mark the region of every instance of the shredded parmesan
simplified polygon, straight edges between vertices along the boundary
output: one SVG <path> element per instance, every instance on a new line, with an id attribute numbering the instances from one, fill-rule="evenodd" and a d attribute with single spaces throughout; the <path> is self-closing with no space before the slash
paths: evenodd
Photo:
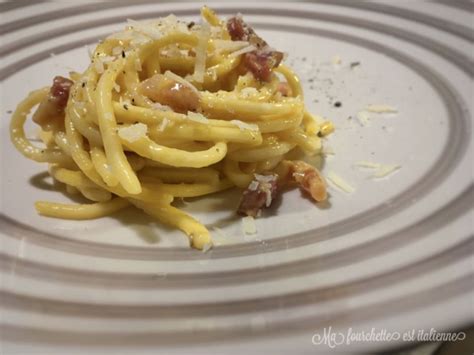
<path id="1" fill-rule="evenodd" d="M 242 219 L 242 226 L 244 234 L 249 235 L 256 234 L 257 232 L 257 230 L 254 218 L 251 216 L 247 216 L 243 218 Z"/>
<path id="2" fill-rule="evenodd" d="M 194 71 L 193 76 L 195 81 L 201 83 L 204 81 L 204 77 L 206 66 L 207 50 L 207 46 L 210 36 L 210 25 L 204 22 L 201 26 L 198 36 L 198 43 L 196 47 L 196 57 Z"/>
<path id="3" fill-rule="evenodd" d="M 142 71 L 142 65 L 140 60 L 138 56 L 135 59 L 134 64 L 135 70 L 138 72 Z"/>
<path id="4" fill-rule="evenodd" d="M 259 131 L 259 129 L 258 125 L 254 124 L 250 124 L 239 120 L 232 120 L 229 122 L 239 127 L 240 130 L 246 130 Z"/>
<path id="5" fill-rule="evenodd" d="M 250 45 L 248 46 L 247 46 L 231 53 L 228 55 L 231 57 L 237 57 L 241 55 L 246 53 L 251 52 L 257 49 L 254 45 Z"/>
<path id="6" fill-rule="evenodd" d="M 163 132 L 168 125 L 169 124 L 169 120 L 166 118 L 164 118 L 161 123 L 159 127 L 158 128 L 159 131 L 162 132 Z"/>
<path id="7" fill-rule="evenodd" d="M 117 46 L 112 49 L 112 53 L 114 56 L 118 56 L 121 55 L 124 50 L 123 47 L 119 46 Z"/>
<path id="8" fill-rule="evenodd" d="M 166 105 L 163 105 L 157 102 L 155 104 L 154 102 L 151 106 L 153 109 L 161 111 L 173 111 L 172 108 Z"/>
<path id="9" fill-rule="evenodd" d="M 230 40 L 215 39 L 213 42 L 218 53 L 226 51 L 236 51 L 241 49 L 249 45 L 249 42 L 245 41 L 234 41 Z"/>
<path id="10" fill-rule="evenodd" d="M 368 161 L 359 161 L 354 164 L 354 165 L 359 167 L 370 168 L 376 169 L 380 168 L 381 164 L 377 163 L 370 162 Z"/>
<path id="11" fill-rule="evenodd" d="M 100 74 L 104 73 L 105 68 L 104 67 L 104 63 L 100 60 L 96 58 L 95 62 L 94 60 L 94 64 L 95 70 L 96 70 L 98 74 Z"/>
<path id="12" fill-rule="evenodd" d="M 147 132 L 147 127 L 145 124 L 141 123 L 137 123 L 127 127 L 123 127 L 118 129 L 118 134 L 121 138 L 126 140 L 131 143 L 135 142 L 136 141 L 145 136 L 146 136 Z"/>
<path id="13" fill-rule="evenodd" d="M 256 191 L 259 185 L 259 182 L 254 180 L 249 184 L 248 189 L 248 190 L 252 191 Z"/>
<path id="14" fill-rule="evenodd" d="M 256 88 L 252 87 L 246 87 L 240 91 L 240 96 L 245 99 L 258 94 L 258 90 Z"/>
<path id="15" fill-rule="evenodd" d="M 380 104 L 382 105 L 368 105 L 367 107 L 367 111 L 375 113 L 397 113 L 398 111 L 396 108 L 388 105 Z"/>
<path id="16" fill-rule="evenodd" d="M 397 170 L 401 168 L 401 166 L 399 165 L 384 165 L 386 166 L 381 166 L 375 173 L 373 176 L 375 178 L 382 178 L 387 176 L 391 174 Z"/>
<path id="17" fill-rule="evenodd" d="M 199 96 L 200 96 L 200 94 L 196 87 L 193 86 L 190 82 L 183 78 L 179 76 L 168 70 L 164 74 L 165 77 L 169 79 L 173 80 L 189 88 L 193 91 Z"/>
<path id="18" fill-rule="evenodd" d="M 340 56 L 338 55 L 336 55 L 332 57 L 331 61 L 333 65 L 337 65 L 341 64 L 342 60 Z"/>
<path id="19" fill-rule="evenodd" d="M 334 186 L 347 193 L 351 193 L 356 189 L 342 179 L 342 178 L 332 171 L 330 171 L 326 176 L 329 182 L 333 184 L 333 186 Z"/>
<path id="20" fill-rule="evenodd" d="M 271 175 L 266 175 L 254 174 L 256 181 L 264 183 L 267 183 L 275 181 L 277 178 L 277 176 L 273 174 Z"/>
<path id="21" fill-rule="evenodd" d="M 163 35 L 162 31 L 158 29 L 157 25 L 154 26 L 153 23 L 148 22 L 139 22 L 131 19 L 127 19 L 127 22 L 132 30 L 143 34 L 153 39 L 158 39 L 162 37 Z"/>
<path id="22" fill-rule="evenodd" d="M 371 177 L 377 178 L 381 178 L 389 175 L 400 168 L 402 166 L 395 164 L 391 164 L 387 165 L 365 161 L 360 161 L 353 164 L 359 167 L 365 168 L 376 169 L 375 173 Z"/>
<path id="23" fill-rule="evenodd" d="M 366 126 L 369 122 L 370 117 L 367 111 L 359 111 L 356 116 L 359 121 L 360 122 L 362 126 Z"/>
<path id="24" fill-rule="evenodd" d="M 212 242 L 208 242 L 210 243 L 205 243 L 203 246 L 202 251 L 203 253 L 207 253 L 211 248 L 212 250 L 213 245 Z"/>

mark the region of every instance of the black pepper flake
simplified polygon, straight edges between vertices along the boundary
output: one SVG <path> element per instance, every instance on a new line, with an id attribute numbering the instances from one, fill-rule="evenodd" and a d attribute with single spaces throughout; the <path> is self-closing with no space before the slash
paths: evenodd
<path id="1" fill-rule="evenodd" d="M 123 106 L 125 110 L 128 110 L 128 107 L 125 103 Z"/>
<path id="2" fill-rule="evenodd" d="M 350 65 L 351 69 L 352 68 L 356 67 L 360 65 L 360 62 L 351 62 Z"/>
<path id="3" fill-rule="evenodd" d="M 122 49 L 122 54 L 121 52 L 122 58 L 123 58 L 127 57 L 126 56 L 124 51 Z"/>
<path id="4" fill-rule="evenodd" d="M 339 101 L 336 101 L 334 104 L 335 107 L 341 107 L 342 105 L 343 104 Z"/>
<path id="5" fill-rule="evenodd" d="M 14 111 L 11 110 L 6 111 L 7 114 L 10 114 Z"/>
<path id="6" fill-rule="evenodd" d="M 85 83 L 84 81 L 81 86 L 83 87 L 81 88 L 84 88 L 86 84 Z"/>
<path id="7" fill-rule="evenodd" d="M 190 28 L 194 27 L 195 23 L 194 21 L 190 21 L 192 22 L 188 23 L 187 27 L 189 28 L 187 29 L 192 29 Z"/>
<path id="8" fill-rule="evenodd" d="M 131 101 L 133 103 L 135 103 L 135 99 L 133 97 Z"/>
<path id="9" fill-rule="evenodd" d="M 127 73 L 124 71 L 121 72 L 125 75 Z"/>

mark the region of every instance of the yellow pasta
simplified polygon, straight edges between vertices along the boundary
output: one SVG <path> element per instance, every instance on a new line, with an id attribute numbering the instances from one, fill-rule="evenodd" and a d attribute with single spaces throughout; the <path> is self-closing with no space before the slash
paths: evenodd
<path id="1" fill-rule="evenodd" d="M 192 247 L 205 250 L 212 245 L 210 233 L 202 223 L 172 205 L 174 198 L 203 196 L 235 187 L 247 189 L 258 174 L 293 171 L 287 160 L 299 150 L 311 156 L 321 151 L 321 136 L 331 133 L 334 127 L 308 112 L 305 107 L 300 81 L 292 69 L 281 63 L 282 53 L 274 50 L 245 25 L 240 32 L 237 27 L 244 24 L 239 16 L 223 22 L 210 8 L 202 7 L 202 22 L 198 24 L 180 21 L 173 16 L 146 22 L 130 21 L 125 29 L 104 39 L 92 54 L 90 66 L 82 73 L 71 73 L 70 79 L 56 76 L 52 86 L 31 92 L 18 106 L 12 117 L 10 128 L 12 142 L 23 155 L 32 160 L 49 164 L 49 173 L 57 181 L 65 185 L 69 194 L 81 194 L 92 203 L 76 205 L 41 201 L 34 204 L 39 214 L 50 217 L 82 220 L 103 217 L 133 205 L 161 222 L 182 230 L 189 237 Z M 44 146 L 36 146 L 26 138 L 24 126 L 30 112 L 34 122 L 41 127 Z M 299 163 L 293 166 L 295 173 L 307 166 Z"/>

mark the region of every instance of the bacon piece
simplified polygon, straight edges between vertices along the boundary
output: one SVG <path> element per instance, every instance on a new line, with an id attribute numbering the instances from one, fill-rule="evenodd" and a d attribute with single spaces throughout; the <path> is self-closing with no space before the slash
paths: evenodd
<path id="1" fill-rule="evenodd" d="M 243 20 L 237 17 L 233 17 L 228 20 L 227 25 L 227 29 L 233 41 L 237 41 L 248 40 L 248 29 L 244 28 L 244 24 Z"/>
<path id="2" fill-rule="evenodd" d="M 161 74 L 157 74 L 141 83 L 139 90 L 142 94 L 148 97 L 155 102 L 171 107 L 175 112 L 184 113 L 191 111 L 195 111 L 199 105 L 199 97 L 192 89 L 178 82 L 168 78 Z"/>
<path id="3" fill-rule="evenodd" d="M 291 88 L 287 82 L 279 82 L 277 86 L 277 91 L 281 93 L 282 96 L 287 97 L 292 95 L 292 92 Z"/>
<path id="4" fill-rule="evenodd" d="M 268 46 L 267 42 L 257 35 L 253 29 L 239 17 L 233 17 L 227 21 L 227 28 L 232 40 L 242 40 L 247 41 L 252 45 L 253 45 L 258 49 L 244 54 L 244 65 L 258 80 L 265 81 L 269 81 L 271 77 L 271 73 L 272 69 L 278 66 L 283 58 L 283 53 L 272 49 Z"/>
<path id="5" fill-rule="evenodd" d="M 51 101 L 55 101 L 54 102 L 59 113 L 64 112 L 69 97 L 70 89 L 73 85 L 73 81 L 67 78 L 60 76 L 56 76 L 53 80 L 53 84 L 50 90 Z"/>
<path id="6" fill-rule="evenodd" d="M 247 69 L 251 71 L 254 76 L 259 80 L 268 82 L 271 78 L 272 69 L 278 66 L 283 58 L 283 53 L 276 51 L 257 50 L 244 54 L 244 63 Z"/>
<path id="7" fill-rule="evenodd" d="M 270 206 L 278 191 L 277 179 L 277 175 L 259 175 L 255 174 L 255 180 L 252 181 L 244 192 L 239 206 L 237 212 L 237 214 L 256 217 L 262 209 Z"/>
<path id="8" fill-rule="evenodd" d="M 53 84 L 51 87 L 47 97 L 41 102 L 33 117 L 33 121 L 41 126 L 46 130 L 50 130 L 53 125 L 63 122 L 64 118 L 65 107 L 66 107 L 73 81 L 67 78 L 60 76 L 56 76 L 53 80 Z"/>
<path id="9" fill-rule="evenodd" d="M 295 183 L 311 195 L 311 196 L 315 201 L 320 202 L 326 200 L 327 196 L 327 185 L 324 178 L 316 168 L 302 161 L 282 161 L 276 170 L 280 178 L 280 184 L 290 184 Z"/>

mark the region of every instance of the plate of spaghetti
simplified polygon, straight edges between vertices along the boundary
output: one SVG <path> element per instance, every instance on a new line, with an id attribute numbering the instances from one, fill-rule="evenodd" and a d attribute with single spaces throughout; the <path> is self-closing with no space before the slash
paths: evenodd
<path id="1" fill-rule="evenodd" d="M 474 31 L 466 25 L 469 15 L 463 8 L 432 2 L 430 6 L 357 2 L 237 4 L 162 3 L 142 2 L 2 4 L 4 42 L 0 50 L 2 80 L 0 262 L 4 322 L 0 334 L 7 353 L 40 351 L 58 353 L 86 346 L 88 353 L 125 351 L 162 353 L 270 351 L 327 351 L 332 349 L 368 351 L 406 345 L 401 335 L 407 328 L 453 330 L 471 322 L 473 315 L 465 311 L 472 296 L 471 180 L 472 54 Z M 370 330 L 393 335 L 379 342 L 349 336 Z M 345 339 L 336 345 L 328 332 Z M 452 21 L 439 14 L 451 13 Z M 450 309 L 449 317 L 438 309 Z"/>

